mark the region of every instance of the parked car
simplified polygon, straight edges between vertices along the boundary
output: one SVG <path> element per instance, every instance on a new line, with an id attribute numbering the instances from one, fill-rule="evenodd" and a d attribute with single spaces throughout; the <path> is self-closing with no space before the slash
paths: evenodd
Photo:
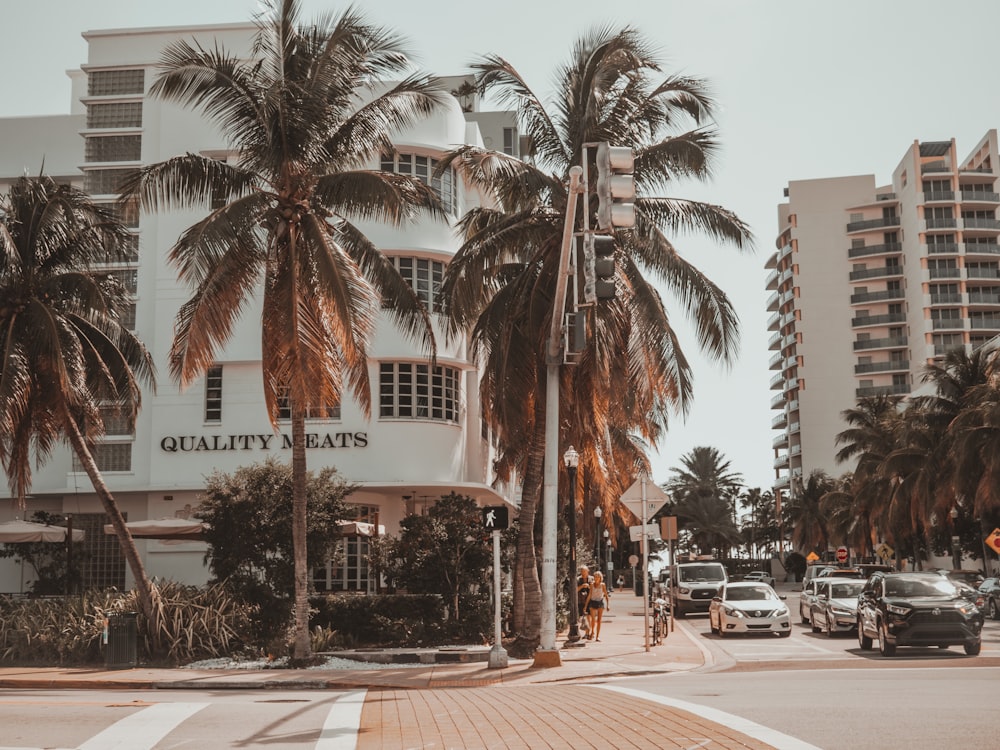
<path id="1" fill-rule="evenodd" d="M 967 655 L 978 655 L 981 650 L 981 636 L 984 619 L 982 612 L 962 595 L 955 583 L 946 577 L 935 573 L 911 572 L 885 573 L 877 572 L 870 577 L 858 597 L 857 628 L 859 644 L 862 650 L 870 650 L 874 639 L 879 640 L 879 652 L 886 657 L 894 656 L 898 646 L 931 646 L 946 647 L 962 645 Z"/>
<path id="2" fill-rule="evenodd" d="M 994 620 L 1000 619 L 1000 578 L 992 577 L 984 580 L 978 588 L 979 593 L 983 596 L 984 602 L 981 608 L 985 610 L 985 614 Z"/>
<path id="3" fill-rule="evenodd" d="M 787 637 L 791 635 L 790 613 L 783 600 L 772 587 L 764 583 L 742 581 L 724 584 L 717 595 L 712 600 L 709 607 L 710 630 L 722 637 L 737 633 L 775 633 L 782 637 Z"/>
<path id="4" fill-rule="evenodd" d="M 866 579 L 850 579 L 825 577 L 817 579 L 816 592 L 810 611 L 810 624 L 813 632 L 824 632 L 831 637 L 840 632 L 852 631 L 857 625 L 857 608 L 858 596 L 864 587 Z"/>
<path id="5" fill-rule="evenodd" d="M 954 581 L 960 581 L 976 588 L 983 582 L 984 577 L 979 571 L 971 570 L 941 570 L 939 573 Z"/>
<path id="6" fill-rule="evenodd" d="M 803 584 L 803 588 L 799 598 L 799 614 L 801 623 L 812 625 L 811 612 L 815 599 L 818 585 L 824 578 L 815 578 Z"/>
<path id="7" fill-rule="evenodd" d="M 864 563 L 860 563 L 855 566 L 859 572 L 861 578 L 867 579 L 873 572 L 891 572 L 895 569 L 891 566 L 886 564 Z"/>
<path id="8" fill-rule="evenodd" d="M 835 568 L 835 566 L 828 563 L 815 563 L 808 565 L 803 580 L 803 591 L 809 582 L 825 573 L 825 571 Z"/>
<path id="9" fill-rule="evenodd" d="M 744 575 L 742 580 L 752 582 L 763 582 L 774 588 L 776 584 L 776 579 L 768 573 L 763 571 L 754 571 Z"/>

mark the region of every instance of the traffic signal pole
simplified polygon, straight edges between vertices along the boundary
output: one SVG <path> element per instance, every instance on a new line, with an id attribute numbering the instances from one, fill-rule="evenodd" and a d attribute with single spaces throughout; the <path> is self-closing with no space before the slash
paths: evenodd
<path id="1" fill-rule="evenodd" d="M 583 167 L 575 166 L 569 170 L 570 182 L 567 199 L 567 206 L 547 350 L 545 432 L 545 448 L 543 474 L 541 597 L 541 620 L 540 643 L 534 658 L 533 667 L 550 667 L 561 666 L 561 657 L 556 645 L 557 532 L 559 455 L 558 445 L 559 433 L 559 374 L 563 356 L 562 332 L 570 267 L 570 252 L 572 247 L 578 198 L 585 188 L 583 181 Z"/>

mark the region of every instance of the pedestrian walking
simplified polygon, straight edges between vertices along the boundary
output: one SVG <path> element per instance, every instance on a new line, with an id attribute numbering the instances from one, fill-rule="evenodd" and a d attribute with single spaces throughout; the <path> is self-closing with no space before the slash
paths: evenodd
<path id="1" fill-rule="evenodd" d="M 593 582 L 590 588 L 590 596 L 588 604 L 588 612 L 590 632 L 588 639 L 592 638 L 596 641 L 600 641 L 600 632 L 604 609 L 610 609 L 610 594 L 604 582 L 602 573 L 598 572 L 594 576 Z"/>
<path id="2" fill-rule="evenodd" d="M 590 576 L 588 567 L 582 565 L 579 570 L 579 575 L 577 579 L 577 599 L 578 627 L 583 633 L 589 637 L 590 627 L 587 607 L 589 603 L 591 590 L 592 580 Z"/>
<path id="3" fill-rule="evenodd" d="M 623 575 L 620 574 L 617 579 L 617 587 L 619 592 L 622 592 L 624 585 L 625 580 Z"/>

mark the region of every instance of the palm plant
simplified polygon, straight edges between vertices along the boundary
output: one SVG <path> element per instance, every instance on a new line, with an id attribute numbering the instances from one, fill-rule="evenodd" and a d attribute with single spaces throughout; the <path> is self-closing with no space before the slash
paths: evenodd
<path id="1" fill-rule="evenodd" d="M 491 198 L 490 205 L 467 213 L 461 225 L 465 242 L 450 264 L 443 286 L 452 333 L 472 331 L 472 347 L 485 364 L 482 394 L 486 417 L 495 432 L 500 455 L 498 472 L 516 471 L 522 480 L 517 567 L 515 573 L 515 625 L 527 643 L 538 640 L 541 595 L 536 570 L 534 519 L 541 488 L 544 458 L 546 346 L 552 314 L 562 317 L 565 310 L 553 311 L 570 170 L 590 156 L 585 144 L 605 142 L 634 149 L 637 219 L 635 229 L 615 231 L 618 296 L 613 302 L 596 306 L 588 316 L 588 345 L 578 368 L 562 374 L 561 393 L 573 388 L 576 419 L 560 424 L 561 444 L 573 443 L 581 452 L 581 467 L 592 466 L 592 475 L 610 477 L 609 467 L 625 465 L 634 471 L 647 461 L 640 440 L 659 436 L 670 409 L 686 410 L 692 391 L 691 372 L 655 283 L 665 284 L 694 323 L 699 345 L 713 358 L 729 360 L 737 347 L 737 318 L 727 296 L 679 253 L 669 235 L 696 231 L 743 248 L 750 243 L 750 230 L 731 212 L 717 205 L 653 195 L 681 178 L 707 179 L 717 145 L 715 129 L 700 125 L 711 117 L 714 106 L 703 80 L 672 75 L 654 83 L 660 71 L 655 57 L 635 29 L 600 29 L 579 39 L 567 64 L 558 69 L 555 96 L 548 107 L 508 61 L 492 54 L 473 64 L 479 91 L 515 108 L 521 128 L 533 146 L 527 161 L 473 146 L 457 149 L 447 162 Z M 639 441 L 610 436 L 611 401 L 634 396 L 619 434 L 634 432 Z M 625 459 L 614 457 L 616 443 L 632 455 Z M 696 125 L 684 133 L 678 126 L 687 117 Z M 584 211 L 594 211 L 594 196 L 586 196 Z M 610 481 L 609 487 L 627 485 L 628 481 Z"/>
<path id="2" fill-rule="evenodd" d="M 386 30 L 369 24 L 353 10 L 300 25 L 299 0 L 275 0 L 259 18 L 251 59 L 220 49 L 207 50 L 181 41 L 165 51 L 150 95 L 202 111 L 226 136 L 240 158 L 235 165 L 188 153 L 142 169 L 123 191 L 125 199 L 137 198 L 145 209 L 207 206 L 213 197 L 225 197 L 223 204 L 187 230 L 169 252 L 182 280 L 195 287 L 193 296 L 179 309 L 169 371 L 182 388 L 201 376 L 231 334 L 237 318 L 263 281 L 262 354 L 265 405 L 276 430 L 280 405 L 286 398 L 291 410 L 293 486 L 293 544 L 295 552 L 295 658 L 309 656 L 307 583 L 305 415 L 309 409 L 337 405 L 347 389 L 367 416 L 371 412 L 367 352 L 381 302 L 396 325 L 434 351 L 429 313 L 403 278 L 354 222 L 361 220 L 400 225 L 422 210 L 442 215 L 434 192 L 417 179 L 367 168 L 392 149 L 391 134 L 434 112 L 445 96 L 428 76 L 412 75 L 386 87 L 380 82 L 409 69 L 402 41 Z"/>
<path id="3" fill-rule="evenodd" d="M 60 438 L 66 439 L 89 478 L 111 522 L 136 583 L 139 603 L 155 633 L 156 597 L 121 512 L 99 470 L 94 453 L 104 432 L 104 418 L 111 412 L 133 426 L 141 401 L 141 384 L 154 385 L 154 363 L 142 343 L 122 321 L 129 296 L 113 275 L 95 269 L 96 264 L 125 259 L 127 231 L 110 210 L 91 202 L 87 195 L 44 176 L 19 178 L 0 207 L 0 460 L 19 508 L 23 510 L 31 482 L 32 453 L 38 462 L 47 458 Z"/>
<path id="4" fill-rule="evenodd" d="M 788 505 L 788 509 L 793 526 L 792 541 L 801 550 L 817 548 L 824 552 L 829 548 L 829 537 L 826 517 L 822 509 L 821 500 L 830 492 L 835 489 L 835 482 L 822 470 L 813 470 L 791 496 Z"/>

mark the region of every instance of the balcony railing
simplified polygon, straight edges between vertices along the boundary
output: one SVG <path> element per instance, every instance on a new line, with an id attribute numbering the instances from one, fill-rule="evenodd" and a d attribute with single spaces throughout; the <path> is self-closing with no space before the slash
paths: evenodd
<path id="1" fill-rule="evenodd" d="M 902 243 L 894 242 L 874 245 L 868 245 L 861 247 L 853 247 L 848 250 L 848 258 L 854 258 L 881 254 L 898 253 L 902 251 Z"/>
<path id="2" fill-rule="evenodd" d="M 981 329 L 1000 330 L 1000 317 L 972 317 L 970 320 L 972 329 Z"/>
<path id="3" fill-rule="evenodd" d="M 890 313 L 890 314 L 859 316 L 852 319 L 852 327 L 863 327 L 892 324 L 905 322 L 905 313 Z"/>
<path id="4" fill-rule="evenodd" d="M 909 360 L 888 360 L 890 361 L 868 363 L 855 365 L 854 372 L 859 375 L 864 374 L 905 370 L 909 369 Z"/>
<path id="5" fill-rule="evenodd" d="M 943 304 L 958 304 L 962 303 L 963 299 L 962 293 L 933 293 L 929 295 L 930 297 L 930 302 L 932 305 Z"/>
<path id="6" fill-rule="evenodd" d="M 889 348 L 906 346 L 908 341 L 906 336 L 891 337 L 876 339 L 867 339 L 853 342 L 853 348 L 855 351 L 881 348 Z"/>
<path id="7" fill-rule="evenodd" d="M 932 330 L 964 330 L 963 320 L 957 316 L 952 318 L 944 318 L 932 319 Z"/>
<path id="8" fill-rule="evenodd" d="M 1000 246 L 996 242 L 988 243 L 966 242 L 964 245 L 964 251 L 967 255 L 984 254 L 995 255 L 1000 253 Z"/>
<path id="9" fill-rule="evenodd" d="M 958 254 L 960 251 L 960 245 L 957 243 L 935 243 L 927 245 L 927 252 L 930 254 Z"/>
<path id="10" fill-rule="evenodd" d="M 955 218 L 947 217 L 932 217 L 925 219 L 926 227 L 928 229 L 936 229 L 957 228 L 957 221 Z"/>
<path id="11" fill-rule="evenodd" d="M 973 191 L 961 190 L 961 200 L 969 202 L 1000 202 L 1000 194 L 995 192 Z"/>
<path id="12" fill-rule="evenodd" d="M 851 304 L 855 304 L 897 299 L 901 299 L 905 296 L 903 290 L 886 290 L 874 292 L 867 292 L 851 295 L 850 300 Z"/>
<path id="13" fill-rule="evenodd" d="M 911 388 L 909 384 L 893 384 L 891 385 L 856 388 L 856 397 L 859 398 L 883 395 L 902 395 L 909 394 Z"/>
<path id="14" fill-rule="evenodd" d="M 973 278 L 980 279 L 1000 279 L 1000 268 L 996 268 L 988 267 L 984 268 L 980 267 L 967 267 L 966 269 L 967 277 L 971 279 Z"/>
<path id="15" fill-rule="evenodd" d="M 928 162 L 921 164 L 920 167 L 922 173 L 939 172 L 947 172 L 951 171 L 951 167 L 945 161 L 941 160 L 940 161 Z"/>
<path id="16" fill-rule="evenodd" d="M 779 373 L 771 377 L 769 384 L 769 389 L 774 390 L 780 388 L 784 384 L 785 380 L 783 373 Z"/>
<path id="17" fill-rule="evenodd" d="M 850 272 L 849 279 L 852 281 L 875 278 L 899 276 L 903 276 L 902 267 L 897 265 L 892 265 L 854 271 Z"/>
<path id="18" fill-rule="evenodd" d="M 901 225 L 899 216 L 891 216 L 848 223 L 846 228 L 847 232 L 863 231 L 867 230 Z"/>
<path id="19" fill-rule="evenodd" d="M 979 229 L 996 230 L 1000 231 L 1000 220 L 984 218 L 963 218 L 963 225 L 964 229 Z"/>
<path id="20" fill-rule="evenodd" d="M 961 277 L 961 270 L 956 267 L 952 268 L 928 268 L 928 275 L 930 279 L 954 278 L 956 279 Z"/>
<path id="21" fill-rule="evenodd" d="M 954 201 L 955 195 L 954 191 L 948 190 L 950 191 L 924 191 L 923 195 L 925 201 Z"/>
<path id="22" fill-rule="evenodd" d="M 969 299 L 969 304 L 991 304 L 1000 305 L 1000 293 L 993 293 L 970 291 L 968 295 Z"/>

